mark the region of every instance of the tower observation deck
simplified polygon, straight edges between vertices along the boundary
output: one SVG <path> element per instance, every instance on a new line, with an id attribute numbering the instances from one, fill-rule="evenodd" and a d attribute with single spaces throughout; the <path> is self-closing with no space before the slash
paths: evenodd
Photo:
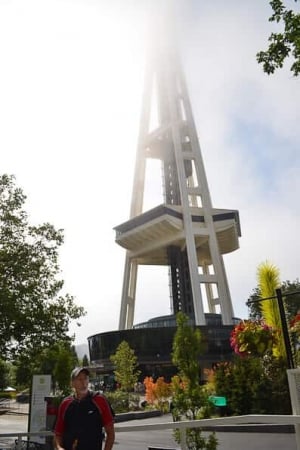
<path id="1" fill-rule="evenodd" d="M 202 156 L 186 84 L 176 48 L 172 42 L 164 40 L 152 53 L 148 59 L 145 74 L 145 81 L 130 213 L 130 219 L 114 228 L 116 232 L 116 242 L 126 250 L 126 255 L 119 325 L 120 330 L 133 328 L 138 270 L 139 265 L 154 265 L 169 266 L 169 271 L 173 314 L 181 311 L 190 317 L 196 325 L 206 325 L 204 305 L 208 308 L 208 313 L 221 313 L 223 325 L 232 325 L 234 314 L 222 255 L 236 250 L 239 246 L 240 226 L 238 210 L 213 208 L 211 200 Z M 152 158 L 160 160 L 162 168 L 163 203 L 148 211 L 143 210 L 147 160 Z M 151 118 L 155 113 L 157 125 L 152 129 Z"/>

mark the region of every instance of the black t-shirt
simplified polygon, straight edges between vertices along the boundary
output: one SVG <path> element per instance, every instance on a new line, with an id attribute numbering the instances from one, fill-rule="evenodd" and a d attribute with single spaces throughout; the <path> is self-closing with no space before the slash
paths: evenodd
<path id="1" fill-rule="evenodd" d="M 100 450 L 102 446 L 102 420 L 100 411 L 93 399 L 93 394 L 89 393 L 85 398 L 80 401 L 74 398 L 67 407 L 64 418 L 65 426 L 65 431 L 63 439 L 63 445 L 66 450 Z"/>

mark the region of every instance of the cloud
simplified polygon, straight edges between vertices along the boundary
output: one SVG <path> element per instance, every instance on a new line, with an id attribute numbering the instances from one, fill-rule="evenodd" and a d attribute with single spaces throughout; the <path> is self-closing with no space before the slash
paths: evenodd
<path id="1" fill-rule="evenodd" d="M 20 1 L 0 5 L 0 40 L 5 43 L 0 50 L 3 69 L 0 74 L 0 106 L 2 171 L 16 174 L 18 183 L 28 196 L 28 209 L 33 222 L 48 221 L 65 230 L 66 239 L 61 254 L 61 266 L 66 288 L 88 312 L 80 328 L 72 325 L 77 342 L 84 342 L 90 334 L 117 329 L 121 296 L 125 251 L 115 244 L 113 227 L 128 220 L 141 105 L 143 72 L 147 46 L 146 35 L 150 27 L 150 40 L 156 36 L 156 25 L 148 2 L 75 0 L 41 2 L 32 0 L 25 3 Z M 235 313 L 242 317 L 247 315 L 245 303 L 256 283 L 256 270 L 259 263 L 268 259 L 278 266 L 283 280 L 299 277 L 299 242 L 297 233 L 300 225 L 299 194 L 300 79 L 292 78 L 287 67 L 271 77 L 264 74 L 255 57 L 257 51 L 265 48 L 272 25 L 268 21 L 270 6 L 260 0 L 245 3 L 238 0 L 206 2 L 183 0 L 174 5 L 178 15 L 178 41 L 214 207 L 239 209 L 242 231 L 239 250 L 224 257 Z M 136 323 L 170 311 L 167 272 L 163 270 L 141 268 L 137 291 Z"/>

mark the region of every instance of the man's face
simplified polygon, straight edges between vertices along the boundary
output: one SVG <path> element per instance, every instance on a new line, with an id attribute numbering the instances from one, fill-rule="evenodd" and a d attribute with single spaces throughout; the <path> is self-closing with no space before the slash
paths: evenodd
<path id="1" fill-rule="evenodd" d="M 80 372 L 78 376 L 74 378 L 72 382 L 72 386 L 75 390 L 76 392 L 80 394 L 84 394 L 88 391 L 89 377 L 85 372 Z"/>

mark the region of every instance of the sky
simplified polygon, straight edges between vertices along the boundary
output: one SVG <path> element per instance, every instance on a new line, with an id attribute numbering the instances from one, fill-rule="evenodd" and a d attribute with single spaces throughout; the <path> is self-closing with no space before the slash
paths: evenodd
<path id="1" fill-rule="evenodd" d="M 27 196 L 26 209 L 31 224 L 52 223 L 55 227 L 64 229 L 65 242 L 60 251 L 59 263 L 65 291 L 74 296 L 77 304 L 85 307 L 86 315 L 78 323 L 72 323 L 70 330 L 77 344 L 87 343 L 87 337 L 94 334 L 118 329 L 125 255 L 125 250 L 117 245 L 113 228 L 127 220 L 129 216 L 142 97 L 144 68 L 148 42 L 155 39 L 155 19 L 152 12 L 164 1 L 130 0 L 0 0 L 0 135 L 1 173 L 15 174 L 17 184 Z M 248 315 L 246 301 L 257 284 L 256 274 L 258 265 L 267 260 L 279 267 L 281 280 L 295 281 L 300 275 L 300 248 L 299 239 L 300 219 L 300 78 L 292 77 L 288 62 L 283 69 L 268 77 L 256 61 L 255 53 L 266 48 L 268 36 L 279 27 L 267 21 L 272 12 L 267 0 L 215 0 L 211 2 L 199 0 L 173 0 L 177 21 L 177 42 L 186 79 L 214 208 L 239 209 L 242 233 L 239 250 L 223 256 L 235 315 L 246 319 Z M 138 277 L 135 318 L 135 324 L 171 312 L 166 268 L 141 268 Z M 149 190 L 149 207 L 155 206 L 156 186 Z M 287 0 L 285 4 L 299 11 L 299 3 Z"/>

